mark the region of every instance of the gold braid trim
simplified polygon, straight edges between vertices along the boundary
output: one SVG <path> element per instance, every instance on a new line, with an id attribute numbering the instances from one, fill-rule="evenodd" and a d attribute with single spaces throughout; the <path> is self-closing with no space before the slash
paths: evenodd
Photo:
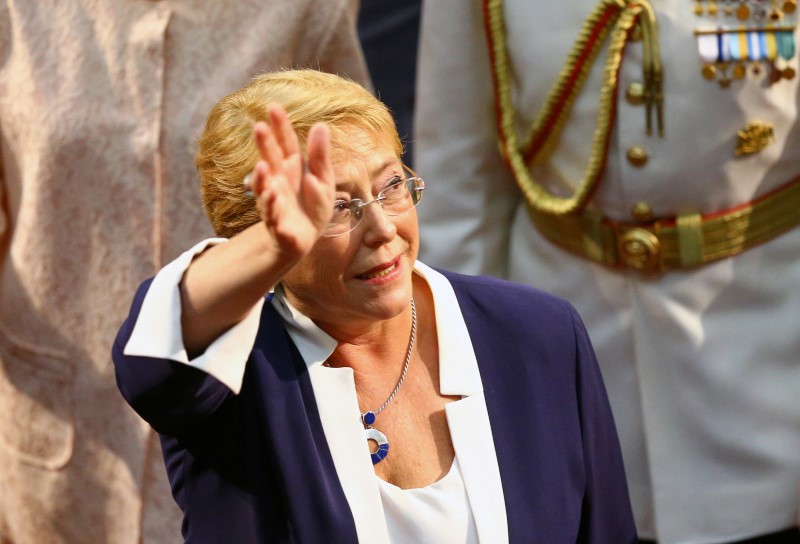
<path id="1" fill-rule="evenodd" d="M 644 10 L 642 25 L 645 53 L 645 81 L 648 118 L 648 127 L 652 106 L 655 102 L 659 113 L 659 129 L 661 125 L 660 87 L 661 70 L 657 46 L 657 33 L 653 12 L 646 0 L 638 0 L 628 5 L 621 0 L 601 0 L 586 20 L 567 60 L 522 145 L 520 145 L 516 132 L 516 112 L 511 99 L 510 72 L 502 0 L 484 0 L 485 19 L 492 67 L 500 148 L 529 204 L 538 211 L 558 215 L 572 213 L 584 207 L 599 182 L 605 166 L 615 109 L 619 71 L 625 46 L 632 28 Z M 599 112 L 593 138 L 592 151 L 584 176 L 571 197 L 564 198 L 553 195 L 533 179 L 528 169 L 528 164 L 545 161 L 558 142 L 575 100 L 602 46 L 610 33 L 609 47 L 599 100 Z"/>
<path id="2" fill-rule="evenodd" d="M 548 122 L 559 102 L 563 102 L 563 112 L 570 112 L 577 97 L 599 52 L 602 48 L 612 26 L 618 19 L 620 12 L 614 2 L 601 2 L 585 21 L 581 32 L 560 72 L 557 80 L 550 90 L 543 108 L 539 111 L 521 148 L 529 164 L 539 162 L 543 156 L 548 156 L 553 146 L 559 139 L 568 115 L 557 116 L 554 126 L 548 127 Z M 498 79 L 504 95 L 510 87 L 508 73 L 498 74 Z M 532 148 L 534 142 L 542 140 L 544 136 L 545 143 L 534 152 Z M 568 84 L 570 77 L 575 71 L 576 66 L 580 68 L 574 83 Z M 514 115 L 513 106 L 508 102 L 512 116 Z M 547 135 L 542 132 L 549 128 Z M 605 17 L 608 22 L 601 21 Z M 504 35 L 501 42 L 505 43 Z"/>

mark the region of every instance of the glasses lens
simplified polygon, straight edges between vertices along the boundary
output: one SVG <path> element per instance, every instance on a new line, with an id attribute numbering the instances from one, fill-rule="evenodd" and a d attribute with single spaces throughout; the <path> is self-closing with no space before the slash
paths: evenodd
<path id="1" fill-rule="evenodd" d="M 413 200 L 413 205 L 415 206 L 421 201 L 425 187 L 425 182 L 420 178 L 415 176 L 406 181 L 409 183 L 408 188 L 409 191 Z"/>
<path id="2" fill-rule="evenodd" d="M 378 203 L 387 215 L 396 216 L 407 212 L 413 208 L 420 202 L 425 186 L 425 182 L 411 171 L 406 169 L 404 175 L 408 176 L 404 179 L 399 177 L 388 183 L 380 192 L 375 199 L 365 203 L 359 199 L 354 199 L 349 201 L 341 200 L 335 200 L 333 214 L 330 221 L 323 234 L 325 236 L 335 236 L 349 232 L 357 227 L 364 213 L 364 207 L 370 204 Z"/>
<path id="3" fill-rule="evenodd" d="M 410 173 L 410 177 L 403 180 L 398 180 L 388 186 L 382 191 L 383 199 L 381 202 L 383 209 L 390 215 L 399 215 L 410 210 L 418 204 L 421 199 L 424 183 L 421 179 Z"/>
<path id="4" fill-rule="evenodd" d="M 387 185 L 380 193 L 380 202 L 385 211 L 391 214 L 404 212 L 413 207 L 413 201 L 407 184 L 407 180 L 398 177 Z"/>
<path id="5" fill-rule="evenodd" d="M 324 235 L 329 236 L 341 234 L 353 229 L 359 221 L 362 214 L 360 208 L 361 200 L 354 199 L 349 201 L 341 200 L 334 201 L 333 213 L 324 233 Z"/>

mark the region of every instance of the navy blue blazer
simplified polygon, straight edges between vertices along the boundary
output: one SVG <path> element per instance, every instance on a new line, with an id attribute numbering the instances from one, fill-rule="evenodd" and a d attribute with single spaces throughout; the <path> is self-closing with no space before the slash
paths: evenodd
<path id="1" fill-rule="evenodd" d="M 118 387 L 131 406 L 160 433 L 165 461 L 175 500 L 184 512 L 183 533 L 186 543 L 357 543 L 355 525 L 324 435 L 307 368 L 272 305 L 264 304 L 257 338 L 246 367 L 241 393 L 236 395 L 210 375 L 179 362 L 122 354 L 151 281 L 147 280 L 138 290 L 129 316 L 118 333 L 113 349 Z M 453 287 L 475 350 L 499 466 L 510 543 L 564 543 L 621 544 L 637 542 L 617 435 L 597 362 L 584 327 L 571 304 L 534 289 L 500 280 L 442 272 Z"/>

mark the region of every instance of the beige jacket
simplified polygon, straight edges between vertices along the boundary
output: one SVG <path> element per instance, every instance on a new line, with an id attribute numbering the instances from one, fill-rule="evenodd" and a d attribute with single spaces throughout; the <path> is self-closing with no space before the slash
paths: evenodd
<path id="1" fill-rule="evenodd" d="M 110 345 L 137 284 L 210 232 L 200 201 L 192 154 L 207 113 L 216 100 L 246 83 L 257 72 L 285 67 L 316 67 L 366 81 L 366 70 L 354 32 L 357 0 L 162 0 L 0 0 L 0 119 L 2 166 L 0 181 L 0 478 L 0 541 L 14 544 L 180 542 L 179 512 L 171 499 L 156 435 L 126 405 L 115 387 Z"/>

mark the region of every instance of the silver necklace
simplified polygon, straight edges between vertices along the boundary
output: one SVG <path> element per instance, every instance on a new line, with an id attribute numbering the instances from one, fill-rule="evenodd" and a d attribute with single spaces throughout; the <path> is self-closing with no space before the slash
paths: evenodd
<path id="1" fill-rule="evenodd" d="M 395 397 L 404 381 L 409 365 L 415 340 L 417 319 L 414 299 L 411 299 L 412 321 L 412 325 L 410 338 L 406 358 L 402 372 L 396 386 L 385 402 L 377 410 L 371 411 L 367 411 L 361 414 L 362 421 L 365 428 L 366 439 L 375 441 L 378 446 L 375 452 L 371 452 L 371 457 L 373 465 L 377 464 L 387 456 L 389 451 L 389 443 L 387 437 L 383 433 L 372 427 L 378 414 L 384 410 L 392 401 Z"/>

